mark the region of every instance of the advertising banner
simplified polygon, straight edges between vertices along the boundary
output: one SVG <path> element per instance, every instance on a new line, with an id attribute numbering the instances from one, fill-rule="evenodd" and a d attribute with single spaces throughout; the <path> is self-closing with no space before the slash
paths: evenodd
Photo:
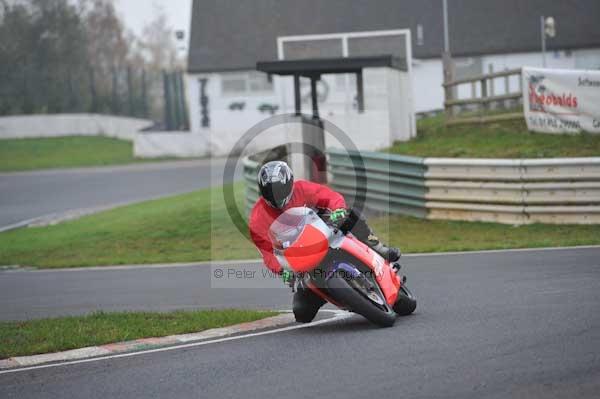
<path id="1" fill-rule="evenodd" d="M 548 69 L 524 67 L 522 72 L 524 113 L 528 129 L 532 131 L 551 133 L 575 133 L 583 131 L 595 133 L 600 133 L 600 71 L 581 70 Z"/>

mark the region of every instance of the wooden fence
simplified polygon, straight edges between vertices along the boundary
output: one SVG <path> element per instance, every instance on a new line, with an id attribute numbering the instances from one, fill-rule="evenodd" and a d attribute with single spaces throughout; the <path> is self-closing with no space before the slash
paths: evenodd
<path id="1" fill-rule="evenodd" d="M 444 105 L 447 125 L 466 123 L 480 123 L 523 118 L 523 112 L 517 111 L 499 112 L 498 108 L 511 109 L 505 104 L 512 103 L 519 104 L 522 100 L 521 68 L 495 72 L 491 71 L 487 74 L 444 82 L 445 100 Z M 471 98 L 457 99 L 458 86 L 471 84 Z M 495 95 L 495 79 L 504 79 L 504 94 Z M 510 77 L 515 75 L 519 77 L 518 91 L 511 92 Z M 468 112 L 460 112 L 466 108 Z M 480 92 L 478 97 L 478 86 Z"/>

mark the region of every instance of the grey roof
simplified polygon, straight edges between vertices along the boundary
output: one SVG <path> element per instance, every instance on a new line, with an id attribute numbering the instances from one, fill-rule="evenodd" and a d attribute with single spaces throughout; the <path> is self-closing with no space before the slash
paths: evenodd
<path id="1" fill-rule="evenodd" d="M 276 59 L 276 38 L 280 36 L 409 28 L 413 33 L 413 52 L 415 58 L 428 58 L 439 57 L 443 48 L 442 0 L 194 0 L 193 7 L 188 70 L 195 72 L 254 69 L 257 62 Z M 461 56 L 536 51 L 540 48 L 540 15 L 555 16 L 558 36 L 548 40 L 548 49 L 600 48 L 600 0 L 448 0 L 451 50 L 454 56 Z M 415 37 L 418 23 L 423 26 L 424 44 L 418 47 Z"/>

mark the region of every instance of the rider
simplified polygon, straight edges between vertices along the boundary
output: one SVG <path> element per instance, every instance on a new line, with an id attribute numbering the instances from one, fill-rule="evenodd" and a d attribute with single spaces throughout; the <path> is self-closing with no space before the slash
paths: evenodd
<path id="1" fill-rule="evenodd" d="M 258 185 L 261 196 L 254 206 L 250 215 L 249 224 L 251 237 L 262 256 L 266 266 L 274 272 L 282 275 L 284 281 L 287 285 L 292 281 L 293 272 L 284 265 L 280 265 L 273 252 L 272 242 L 269 238 L 269 229 L 271 225 L 279 215 L 289 208 L 305 206 L 319 210 L 330 212 L 329 221 L 343 231 L 351 231 L 354 236 L 391 262 L 397 261 L 400 257 L 399 249 L 385 246 L 373 233 L 363 217 L 353 210 L 348 210 L 344 199 L 342 195 L 323 185 L 302 180 L 294 181 L 293 172 L 285 162 L 275 161 L 264 164 L 258 174 Z M 312 321 L 324 301 L 310 290 L 299 288 L 293 298 L 293 310 L 297 321 L 305 323 Z"/>

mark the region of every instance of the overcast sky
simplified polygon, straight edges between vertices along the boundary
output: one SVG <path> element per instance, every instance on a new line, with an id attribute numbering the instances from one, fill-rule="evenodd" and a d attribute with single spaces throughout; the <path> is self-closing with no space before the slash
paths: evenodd
<path id="1" fill-rule="evenodd" d="M 186 30 L 186 41 L 189 36 L 189 32 L 191 13 L 191 6 L 192 0 L 115 0 L 115 5 L 119 14 L 122 16 L 128 28 L 132 30 L 137 34 L 140 34 L 144 25 L 148 22 L 152 20 L 155 14 L 155 8 L 153 5 L 164 8 L 168 16 L 170 24 L 175 30 Z"/>

